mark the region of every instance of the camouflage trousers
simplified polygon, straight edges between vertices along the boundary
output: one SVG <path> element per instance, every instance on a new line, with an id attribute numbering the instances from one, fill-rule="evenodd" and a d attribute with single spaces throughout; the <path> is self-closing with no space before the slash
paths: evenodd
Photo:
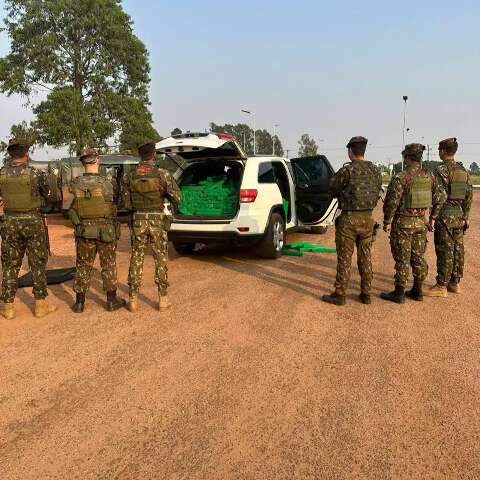
<path id="1" fill-rule="evenodd" d="M 47 243 L 45 227 L 40 216 L 34 215 L 6 215 L 1 229 L 2 235 L 1 257 L 3 274 L 2 291 L 2 298 L 5 303 L 13 303 L 17 289 L 18 276 L 25 253 L 26 253 L 33 282 L 33 294 L 36 299 L 43 299 L 47 297 L 47 289 L 46 270 L 48 259 Z"/>
<path id="2" fill-rule="evenodd" d="M 341 295 L 345 295 L 350 278 L 352 257 L 356 245 L 357 251 L 357 263 L 361 279 L 361 291 L 365 293 L 370 293 L 373 277 L 371 257 L 371 248 L 374 237 L 374 221 L 370 213 L 362 212 L 350 212 L 348 213 L 342 213 L 336 220 L 335 238 L 337 253 L 337 272 L 335 286 L 335 292 Z"/>
<path id="3" fill-rule="evenodd" d="M 446 219 L 443 223 L 437 220 L 435 224 L 434 238 L 437 261 L 437 283 L 445 287 L 450 281 L 458 283 L 463 276 L 464 266 L 464 240 L 463 221 L 457 219 L 457 221 L 449 221 Z"/>
<path id="4" fill-rule="evenodd" d="M 155 264 L 155 270 L 154 279 L 160 295 L 166 295 L 168 287 L 168 240 L 167 229 L 163 214 L 159 214 L 146 217 L 141 214 L 135 214 L 131 228 L 132 247 L 129 271 L 128 282 L 131 295 L 138 295 L 142 283 L 145 254 L 148 246 L 151 246 Z"/>
<path id="5" fill-rule="evenodd" d="M 76 271 L 73 288 L 76 293 L 86 293 L 90 284 L 94 263 L 97 253 L 99 255 L 104 291 L 108 292 L 117 290 L 117 281 L 116 250 L 117 246 L 116 241 L 110 242 L 106 242 L 95 239 L 87 239 L 80 237 L 76 237 Z"/>
<path id="6" fill-rule="evenodd" d="M 424 217 L 417 217 L 397 216 L 393 222 L 390 237 L 391 252 L 395 262 L 395 285 L 401 287 L 406 287 L 410 276 L 410 266 L 412 269 L 414 280 L 421 283 L 425 280 L 428 274 L 428 265 L 425 258 L 425 254 L 427 245 L 427 228 Z"/>

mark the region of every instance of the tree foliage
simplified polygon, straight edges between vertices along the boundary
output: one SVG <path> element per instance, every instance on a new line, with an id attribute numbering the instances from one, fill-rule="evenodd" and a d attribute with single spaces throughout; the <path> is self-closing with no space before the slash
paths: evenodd
<path id="1" fill-rule="evenodd" d="M 46 98 L 33 108 L 36 117 L 32 124 L 47 144 L 57 147 L 68 146 L 72 152 L 78 152 L 86 146 L 106 147 L 110 138 L 130 146 L 136 137 L 153 135 L 152 118 L 148 108 L 149 62 L 145 46 L 133 33 L 131 19 L 122 9 L 120 0 L 6 0 L 5 30 L 10 37 L 11 49 L 8 55 L 0 60 L 0 91 L 8 95 L 19 94 L 31 101 L 34 94 L 39 91 L 47 92 Z"/>
<path id="2" fill-rule="evenodd" d="M 33 148 L 37 145 L 43 145 L 44 143 L 43 139 L 39 136 L 39 132 L 35 130 L 32 126 L 23 121 L 22 123 L 12 125 L 10 129 L 10 138 L 17 138 L 29 141 Z M 8 145 L 7 142 L 1 141 L 0 144 L 0 152 L 5 153 Z"/>
<path id="3" fill-rule="evenodd" d="M 480 167 L 477 162 L 472 162 L 470 166 L 470 173 L 473 175 L 480 175 Z"/>
<path id="4" fill-rule="evenodd" d="M 298 152 L 298 156 L 301 157 L 314 156 L 318 154 L 318 146 L 315 141 L 315 140 L 305 133 L 303 134 L 298 142 L 299 148 Z"/>
<path id="5" fill-rule="evenodd" d="M 224 132 L 232 134 L 237 140 L 247 154 L 248 155 L 253 155 L 253 130 L 246 124 L 242 124 L 231 125 L 233 124 L 218 125 L 214 123 L 210 123 L 210 130 L 214 132 Z M 280 156 L 284 156 L 284 150 L 281 141 L 276 134 L 274 137 L 271 133 L 264 129 L 258 129 L 255 131 L 256 149 L 256 155 L 273 155 L 273 138 L 275 138 L 275 155 Z"/>
<path id="6" fill-rule="evenodd" d="M 180 135 L 183 133 L 182 130 L 177 127 L 175 128 L 171 131 L 171 136 Z"/>

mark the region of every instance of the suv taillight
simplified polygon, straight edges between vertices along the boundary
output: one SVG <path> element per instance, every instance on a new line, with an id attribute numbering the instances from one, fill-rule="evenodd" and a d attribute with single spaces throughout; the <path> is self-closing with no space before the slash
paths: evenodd
<path id="1" fill-rule="evenodd" d="M 258 192 L 256 189 L 241 189 L 240 192 L 240 202 L 243 203 L 251 203 L 255 202 L 256 198 L 257 198 Z"/>
<path id="2" fill-rule="evenodd" d="M 232 135 L 228 133 L 222 132 L 218 132 L 214 134 L 221 140 L 232 140 L 234 139 L 233 135 Z"/>

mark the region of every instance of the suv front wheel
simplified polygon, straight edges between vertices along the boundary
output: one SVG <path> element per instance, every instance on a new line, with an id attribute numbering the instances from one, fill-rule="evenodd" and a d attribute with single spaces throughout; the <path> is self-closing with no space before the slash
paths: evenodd
<path id="1" fill-rule="evenodd" d="M 274 212 L 271 216 L 270 221 L 265 232 L 264 238 L 263 238 L 258 247 L 258 254 L 264 258 L 275 259 L 280 257 L 282 250 L 285 244 L 286 232 L 285 223 L 283 217 L 278 213 Z"/>

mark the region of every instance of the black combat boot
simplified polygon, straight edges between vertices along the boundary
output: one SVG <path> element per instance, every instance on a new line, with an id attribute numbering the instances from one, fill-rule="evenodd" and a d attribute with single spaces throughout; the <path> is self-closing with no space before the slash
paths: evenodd
<path id="1" fill-rule="evenodd" d="M 84 312 L 85 304 L 85 294 L 83 293 L 77 293 L 76 296 L 76 302 L 72 307 L 72 311 L 75 313 L 82 313 Z"/>
<path id="2" fill-rule="evenodd" d="M 382 292 L 380 296 L 381 296 L 382 299 L 393 302 L 398 304 L 402 304 L 405 303 L 405 291 L 404 287 L 399 286 L 395 286 L 395 290 L 391 292 Z"/>
<path id="3" fill-rule="evenodd" d="M 342 306 L 346 304 L 346 297 L 343 295 L 341 295 L 336 292 L 333 293 L 329 295 L 323 295 L 322 298 L 323 301 L 332 304 L 339 306 Z"/>
<path id="4" fill-rule="evenodd" d="M 423 301 L 423 292 L 422 283 L 420 282 L 414 282 L 412 289 L 406 292 L 406 296 L 409 298 L 419 302 Z"/>
<path id="5" fill-rule="evenodd" d="M 123 299 L 118 298 L 115 290 L 113 291 L 107 292 L 107 299 L 106 310 L 111 312 L 117 310 L 126 306 L 126 301 Z"/>
<path id="6" fill-rule="evenodd" d="M 360 302 L 364 304 L 369 305 L 372 303 L 371 300 L 371 295 L 368 293 L 362 292 L 359 296 L 359 298 Z"/>

